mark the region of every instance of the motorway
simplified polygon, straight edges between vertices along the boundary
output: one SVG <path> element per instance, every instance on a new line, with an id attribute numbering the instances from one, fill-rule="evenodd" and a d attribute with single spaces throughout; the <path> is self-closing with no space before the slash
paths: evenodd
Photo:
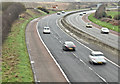
<path id="1" fill-rule="evenodd" d="M 105 65 L 93 65 L 89 64 L 88 59 L 89 53 L 90 55 L 91 50 L 95 50 L 93 49 L 91 49 L 84 45 L 80 42 L 76 41 L 76 40 L 69 36 L 60 29 L 56 21 L 64 15 L 60 15 L 52 14 L 52 15 L 42 18 L 38 23 L 38 30 L 41 37 L 44 42 L 50 51 L 51 53 L 62 68 L 65 73 L 70 81 L 71 82 L 118 82 L 118 67 L 113 64 L 109 62 Z M 65 40 L 70 40 L 74 42 L 76 46 L 76 51 L 74 52 L 67 52 L 62 50 L 62 45 Z M 43 34 L 43 27 L 45 26 L 49 26 L 51 30 L 51 34 Z M 113 57 L 113 55 L 111 52 L 110 54 L 105 50 L 104 49 L 102 50 L 107 52 L 105 54 L 109 59 L 109 57 Z M 83 25 L 83 23 L 79 23 L 82 25 Z M 84 26 L 80 26 L 80 28 L 82 27 Z M 72 22 L 74 22 L 73 20 Z M 94 46 L 93 44 L 92 46 Z"/>
<path id="2" fill-rule="evenodd" d="M 78 15 L 81 13 L 76 13 L 74 14 L 73 14 L 67 17 L 66 19 L 68 22 L 69 23 L 73 25 L 75 27 L 91 35 L 92 36 L 96 37 L 98 39 L 106 44 L 107 44 L 113 47 L 118 49 L 118 46 L 120 46 L 120 44 L 118 44 L 118 35 L 112 34 L 114 33 L 105 34 L 101 34 L 101 33 L 100 29 L 93 26 L 93 28 L 86 28 L 86 23 L 82 20 L 82 16 Z M 95 12 L 93 11 L 95 10 L 86 12 L 87 14 Z"/>

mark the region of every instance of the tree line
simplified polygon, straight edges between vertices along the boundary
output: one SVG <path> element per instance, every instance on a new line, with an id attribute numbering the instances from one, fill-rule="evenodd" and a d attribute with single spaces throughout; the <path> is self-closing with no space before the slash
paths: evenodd
<path id="1" fill-rule="evenodd" d="M 20 3 L 10 2 L 3 2 L 2 5 L 2 11 L 1 9 L 2 13 L 2 41 L 3 43 L 8 34 L 11 30 L 12 23 L 17 19 L 18 19 L 19 15 L 20 14 L 26 10 L 25 6 L 24 5 Z"/>

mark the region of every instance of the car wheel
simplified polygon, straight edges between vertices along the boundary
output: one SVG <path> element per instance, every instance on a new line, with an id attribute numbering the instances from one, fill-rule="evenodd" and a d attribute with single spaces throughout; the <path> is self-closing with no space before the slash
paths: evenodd
<path id="1" fill-rule="evenodd" d="M 106 63 L 102 63 L 105 65 L 106 65 Z"/>
<path id="2" fill-rule="evenodd" d="M 66 51 L 66 50 L 63 46 L 63 50 Z"/>
<path id="3" fill-rule="evenodd" d="M 93 64 L 93 62 L 89 61 L 90 64 Z"/>

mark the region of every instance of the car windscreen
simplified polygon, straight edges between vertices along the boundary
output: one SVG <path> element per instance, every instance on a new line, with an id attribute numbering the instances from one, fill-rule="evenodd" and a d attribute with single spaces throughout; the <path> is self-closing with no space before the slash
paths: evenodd
<path id="1" fill-rule="evenodd" d="M 94 54 L 94 56 L 105 56 L 102 54 Z"/>
<path id="2" fill-rule="evenodd" d="M 88 25 L 91 25 L 89 22 Z"/>
<path id="3" fill-rule="evenodd" d="M 68 46 L 71 47 L 75 46 L 74 45 L 74 43 L 70 42 L 65 44 Z"/>
<path id="4" fill-rule="evenodd" d="M 49 30 L 49 28 L 44 28 L 45 30 Z"/>

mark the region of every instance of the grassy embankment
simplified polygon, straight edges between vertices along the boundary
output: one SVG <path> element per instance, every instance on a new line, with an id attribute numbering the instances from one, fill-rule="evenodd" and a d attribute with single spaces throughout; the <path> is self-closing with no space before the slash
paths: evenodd
<path id="1" fill-rule="evenodd" d="M 119 30 L 118 26 L 113 25 L 109 23 L 100 21 L 100 20 L 95 18 L 94 15 L 95 14 L 90 14 L 88 17 L 88 19 L 94 23 L 104 27 L 106 27 L 110 29 L 115 31 L 120 32 L 120 28 Z M 118 14 L 117 10 L 116 12 L 112 11 L 110 11 L 106 13 L 108 14 L 106 15 L 111 15 L 113 17 Z"/>
<path id="2" fill-rule="evenodd" d="M 110 14 L 112 17 L 113 19 L 116 14 L 117 16 L 119 12 L 120 15 L 120 12 L 116 11 L 108 11 L 107 13 L 108 17 Z"/>
<path id="3" fill-rule="evenodd" d="M 33 19 L 41 16 L 48 15 L 45 13 L 36 13 L 30 10 L 27 10 L 26 12 L 31 15 L 27 15 L 27 18 L 21 18 L 16 21 L 12 26 L 11 31 L 2 46 L 2 61 L 3 59 L 2 64 L 2 82 L 34 82 L 33 74 L 31 68 L 29 57 L 27 50 L 25 39 L 25 31 L 27 24 Z M 52 13 L 54 12 L 49 12 Z"/>

